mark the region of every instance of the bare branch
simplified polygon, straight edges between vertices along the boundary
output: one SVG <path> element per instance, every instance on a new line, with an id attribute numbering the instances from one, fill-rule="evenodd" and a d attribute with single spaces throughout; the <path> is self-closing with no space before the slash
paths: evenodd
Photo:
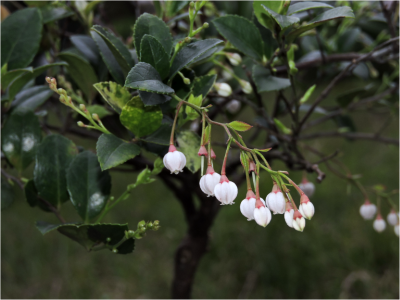
<path id="1" fill-rule="evenodd" d="M 319 138 L 334 137 L 343 137 L 351 139 L 356 139 L 367 140 L 376 141 L 388 144 L 393 144 L 399 146 L 399 140 L 394 138 L 384 137 L 379 136 L 379 135 L 367 133 L 342 133 L 335 131 L 331 131 L 329 132 L 319 132 L 311 134 L 300 136 L 297 138 L 300 140 L 315 139 Z"/>

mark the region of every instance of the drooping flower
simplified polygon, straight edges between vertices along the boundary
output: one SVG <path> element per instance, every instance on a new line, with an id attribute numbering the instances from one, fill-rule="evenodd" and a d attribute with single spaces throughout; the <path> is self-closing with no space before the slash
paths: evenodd
<path id="1" fill-rule="evenodd" d="M 299 210 L 303 217 L 304 217 L 309 220 L 312 218 L 315 212 L 315 210 L 314 206 L 307 196 L 308 195 L 304 194 L 302 196 L 301 194 Z"/>
<path id="2" fill-rule="evenodd" d="M 248 190 L 246 196 L 246 198 L 241 202 L 240 206 L 240 210 L 241 212 L 247 219 L 249 221 L 254 219 L 254 212 L 256 201 L 256 197 L 252 190 Z M 263 203 L 265 207 L 265 202 L 261 199 L 259 199 L 263 202 Z"/>
<path id="3" fill-rule="evenodd" d="M 259 198 L 256 200 L 254 211 L 254 218 L 258 225 L 265 227 L 271 222 L 272 216 L 270 210 L 264 205 L 263 201 Z"/>
<path id="4" fill-rule="evenodd" d="M 301 183 L 298 185 L 303 192 L 309 197 L 312 197 L 315 191 L 315 185 L 311 182 L 310 182 L 305 178 L 303 178 L 302 183 Z"/>
<path id="5" fill-rule="evenodd" d="M 239 85 L 240 83 L 243 92 L 247 94 L 251 94 L 253 90 L 251 84 L 249 82 L 242 80 L 240 80 Z"/>
<path id="6" fill-rule="evenodd" d="M 372 220 L 377 211 L 377 209 L 376 205 L 372 204 L 367 198 L 362 206 L 361 206 L 359 211 L 361 216 L 366 220 Z"/>
<path id="7" fill-rule="evenodd" d="M 305 220 L 301 213 L 297 210 L 296 210 L 293 215 L 293 222 L 292 224 L 294 229 L 301 232 L 304 230 L 305 226 Z"/>
<path id="8" fill-rule="evenodd" d="M 388 223 L 392 226 L 396 226 L 398 222 L 398 217 L 394 209 L 393 208 L 389 214 L 388 213 L 387 219 Z"/>
<path id="9" fill-rule="evenodd" d="M 293 220 L 294 210 L 292 204 L 290 202 L 286 202 L 286 207 L 284 215 L 284 218 L 287 224 L 290 228 L 293 228 Z"/>
<path id="10" fill-rule="evenodd" d="M 226 57 L 227 56 L 229 60 L 232 65 L 237 66 L 242 62 L 242 59 L 240 55 L 236 53 L 226 53 Z"/>
<path id="11" fill-rule="evenodd" d="M 214 190 L 215 186 L 219 183 L 220 179 L 221 176 L 217 173 L 214 170 L 212 166 L 208 166 L 207 169 L 206 174 L 201 177 L 200 182 L 200 187 L 203 192 L 209 196 L 214 196 Z"/>
<path id="12" fill-rule="evenodd" d="M 183 172 L 183 168 L 185 167 L 186 163 L 186 159 L 185 155 L 181 152 L 176 150 L 175 146 L 170 144 L 169 151 L 164 157 L 163 160 L 164 165 L 167 169 L 171 171 L 171 173 L 178 174 L 179 172 Z"/>
<path id="13" fill-rule="evenodd" d="M 241 107 L 241 102 L 237 100 L 234 99 L 232 100 L 227 104 L 226 105 L 226 109 L 232 114 L 234 114 L 238 112 Z"/>
<path id="14" fill-rule="evenodd" d="M 238 193 L 238 189 L 235 183 L 229 180 L 226 176 L 227 175 L 222 175 L 220 179 L 220 182 L 215 186 L 214 190 L 214 194 L 216 198 L 220 201 L 222 206 L 223 205 L 234 204 L 233 200 L 234 201 Z"/>
<path id="15" fill-rule="evenodd" d="M 211 149 L 211 157 L 214 161 L 216 159 L 216 155 L 212 148 Z"/>
<path id="16" fill-rule="evenodd" d="M 386 223 L 382 217 L 380 213 L 379 212 L 376 218 L 373 223 L 373 227 L 376 231 L 380 233 L 380 232 L 384 231 L 386 227 Z"/>
<path id="17" fill-rule="evenodd" d="M 223 97 L 227 97 L 231 95 L 232 94 L 232 90 L 230 86 L 226 83 L 215 83 L 214 86 L 215 89 L 219 95 Z"/>
<path id="18" fill-rule="evenodd" d="M 285 199 L 283 194 L 276 183 L 274 183 L 272 191 L 268 194 L 265 201 L 268 208 L 275 214 L 283 214 L 285 211 Z"/>
<path id="19" fill-rule="evenodd" d="M 198 152 L 198 156 L 207 156 L 208 154 L 208 153 L 204 145 L 201 145 Z"/>

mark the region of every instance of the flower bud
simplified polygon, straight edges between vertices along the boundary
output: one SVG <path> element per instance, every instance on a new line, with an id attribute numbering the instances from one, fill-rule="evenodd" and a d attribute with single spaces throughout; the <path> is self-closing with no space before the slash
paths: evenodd
<path id="1" fill-rule="evenodd" d="M 241 106 L 241 105 L 240 101 L 234 99 L 232 100 L 226 105 L 226 109 L 232 114 L 234 114 L 238 112 L 240 110 Z"/>
<path id="2" fill-rule="evenodd" d="M 315 185 L 311 182 L 307 181 L 307 179 L 303 179 L 302 183 L 301 183 L 298 185 L 303 192 L 309 197 L 312 197 L 315 191 Z"/>
<path id="3" fill-rule="evenodd" d="M 294 210 L 291 203 L 287 201 L 284 216 L 285 221 L 290 228 L 293 228 L 293 220 Z"/>
<path id="4" fill-rule="evenodd" d="M 256 223 L 260 225 L 261 226 L 266 227 L 269 223 L 271 221 L 272 217 L 270 210 L 266 207 L 265 206 L 263 202 L 259 197 L 256 201 L 255 206 L 254 213 L 253 213 Z"/>
<path id="5" fill-rule="evenodd" d="M 380 232 L 384 231 L 386 227 L 386 223 L 383 219 L 380 213 L 379 212 L 376 218 L 373 223 L 373 227 L 376 231 L 380 233 Z"/>
<path id="6" fill-rule="evenodd" d="M 86 127 L 86 126 L 82 121 L 78 121 L 77 124 L 79 127 Z"/>
<path id="7" fill-rule="evenodd" d="M 84 104 L 80 104 L 79 107 L 82 111 L 86 111 L 86 106 Z"/>
<path id="8" fill-rule="evenodd" d="M 93 113 L 92 116 L 92 118 L 96 120 L 96 121 L 100 121 L 100 119 L 98 115 L 99 114 Z"/>
<path id="9" fill-rule="evenodd" d="M 209 197 L 210 196 L 214 196 L 214 190 L 216 186 L 219 182 L 221 177 L 218 173 L 215 172 L 212 166 L 208 166 L 206 173 L 206 174 L 201 177 L 200 182 L 200 187 L 203 192 Z"/>
<path id="10" fill-rule="evenodd" d="M 283 214 L 285 211 L 285 199 L 283 194 L 279 188 L 276 183 L 274 183 L 272 191 L 267 196 L 265 201 L 268 208 L 275 214 Z"/>
<path id="11" fill-rule="evenodd" d="M 189 85 L 191 83 L 190 79 L 185 77 L 183 80 L 186 85 Z"/>
<path id="12" fill-rule="evenodd" d="M 253 172 L 256 173 L 256 163 L 255 165 L 254 161 L 250 160 L 249 165 L 249 173 Z"/>
<path id="13" fill-rule="evenodd" d="M 394 209 L 393 208 L 389 214 L 388 214 L 387 218 L 387 222 L 392 226 L 396 226 L 396 225 L 398 222 L 398 217 Z"/>
<path id="14" fill-rule="evenodd" d="M 220 179 L 220 182 L 215 186 L 214 190 L 214 194 L 216 198 L 220 201 L 222 206 L 223 205 L 234 204 L 233 200 L 234 201 L 238 193 L 238 189 L 235 183 L 231 181 L 229 181 L 227 177 L 223 174 Z"/>
<path id="15" fill-rule="evenodd" d="M 202 27 L 205 29 L 209 27 L 209 23 L 205 22 Z"/>
<path id="16" fill-rule="evenodd" d="M 211 149 L 211 157 L 214 161 L 216 159 L 216 155 L 212 148 Z"/>
<path id="17" fill-rule="evenodd" d="M 228 81 L 233 78 L 232 73 L 227 71 L 228 70 L 223 69 L 225 70 L 222 70 L 221 74 L 223 78 L 227 81 Z"/>
<path id="18" fill-rule="evenodd" d="M 186 163 L 186 159 L 185 155 L 181 152 L 176 150 L 175 146 L 174 145 L 170 145 L 169 150 L 169 152 L 164 156 L 163 161 L 164 164 L 167 169 L 171 171 L 171 173 L 178 174 L 179 172 L 183 172 L 183 168 L 185 167 Z"/>
<path id="19" fill-rule="evenodd" d="M 49 77 L 47 77 L 45 78 L 46 82 L 50 84 L 51 82 L 51 78 Z"/>
<path id="20" fill-rule="evenodd" d="M 305 220 L 301 214 L 298 210 L 296 210 L 293 215 L 293 222 L 292 224 L 294 229 L 301 232 L 304 230 L 305 226 Z"/>
<path id="21" fill-rule="evenodd" d="M 246 198 L 241 202 L 240 206 L 240 210 L 242 214 L 246 217 L 248 221 L 250 221 L 254 219 L 254 212 L 256 201 L 256 197 L 252 190 L 248 190 L 246 196 Z"/>
<path id="22" fill-rule="evenodd" d="M 374 216 L 376 214 L 377 208 L 374 204 L 370 203 L 370 202 L 367 198 L 362 206 L 361 206 L 359 211 L 361 216 L 366 220 L 371 220 Z"/>
<path id="23" fill-rule="evenodd" d="M 216 83 L 215 82 L 214 87 L 219 95 L 223 97 L 227 97 L 231 95 L 232 91 L 231 87 L 228 84 L 224 83 Z"/>
<path id="24" fill-rule="evenodd" d="M 253 90 L 251 84 L 248 82 L 243 80 L 239 80 L 241 81 L 239 82 L 242 88 L 243 92 L 247 94 L 251 94 Z"/>
<path id="25" fill-rule="evenodd" d="M 232 65 L 237 66 L 242 62 L 242 59 L 240 55 L 236 53 L 226 53 L 226 57 L 227 56 L 229 60 Z"/>
<path id="26" fill-rule="evenodd" d="M 309 199 L 306 194 L 302 194 L 304 195 L 301 195 L 300 202 L 299 210 L 300 212 L 306 219 L 311 220 L 315 212 L 315 210 L 314 206 Z"/>
<path id="27" fill-rule="evenodd" d="M 198 156 L 207 156 L 208 154 L 208 153 L 204 145 L 201 145 L 199 150 L 198 152 Z"/>

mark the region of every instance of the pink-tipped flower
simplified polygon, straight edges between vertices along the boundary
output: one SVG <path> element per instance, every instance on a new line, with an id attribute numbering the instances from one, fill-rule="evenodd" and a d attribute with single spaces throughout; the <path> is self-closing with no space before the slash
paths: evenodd
<path id="1" fill-rule="evenodd" d="M 394 209 L 393 208 L 389 214 L 388 213 L 387 219 L 388 223 L 392 226 L 396 226 L 398 223 L 398 217 Z"/>
<path id="2" fill-rule="evenodd" d="M 384 231 L 386 227 L 386 223 L 382 217 L 380 213 L 379 212 L 376 218 L 373 223 L 373 227 L 376 231 L 380 233 L 380 232 Z"/>
<path id="3" fill-rule="evenodd" d="M 315 191 L 315 185 L 311 182 L 310 182 L 305 178 L 303 178 L 302 183 L 301 183 L 298 185 L 303 192 L 309 197 L 312 197 Z"/>
<path id="4" fill-rule="evenodd" d="M 315 210 L 314 206 L 309 199 L 306 194 L 302 194 L 304 195 L 301 195 L 300 202 L 299 210 L 300 212 L 306 219 L 311 220 L 315 212 Z"/>
<path id="5" fill-rule="evenodd" d="M 248 221 L 250 221 L 254 219 L 254 212 L 256 201 L 256 197 L 252 190 L 248 190 L 247 195 L 246 193 L 246 198 L 241 202 L 240 206 L 240 210 L 242 214 L 246 217 Z M 265 202 L 261 199 L 264 205 L 265 207 Z"/>
<path id="6" fill-rule="evenodd" d="M 292 224 L 294 229 L 301 232 L 304 230 L 305 226 L 305 220 L 301 213 L 297 210 L 296 210 L 293 215 L 293 222 Z"/>
<path id="7" fill-rule="evenodd" d="M 270 210 L 265 206 L 263 201 L 259 198 L 256 201 L 255 206 L 254 213 L 253 213 L 256 223 L 260 225 L 261 226 L 266 227 L 270 222 L 272 218 L 272 216 Z"/>
<path id="8" fill-rule="evenodd" d="M 291 203 L 290 202 L 286 202 L 286 207 L 284 215 L 284 218 L 287 224 L 290 228 L 293 228 L 293 220 L 294 210 Z"/>
<path id="9" fill-rule="evenodd" d="M 231 181 L 229 181 L 227 177 L 223 174 L 220 179 L 220 182 L 215 186 L 214 190 L 214 194 L 216 198 L 220 201 L 222 206 L 223 205 L 234 204 L 233 200 L 234 201 L 238 193 L 238 189 L 235 183 Z"/>
<path id="10" fill-rule="evenodd" d="M 211 149 L 211 157 L 214 161 L 216 159 L 216 155 L 212 148 Z"/>
<path id="11" fill-rule="evenodd" d="M 203 192 L 209 196 L 214 196 L 214 190 L 215 186 L 219 183 L 221 176 L 217 173 L 214 170 L 212 166 L 208 166 L 206 173 L 206 174 L 201 177 L 200 182 L 200 187 Z"/>
<path id="12" fill-rule="evenodd" d="M 266 204 L 269 209 L 275 214 L 283 214 L 285 211 L 285 199 L 283 194 L 279 188 L 276 183 L 274 183 L 272 191 L 267 195 L 266 200 Z"/>
<path id="13" fill-rule="evenodd" d="M 361 206 L 359 211 L 361 216 L 366 220 L 372 220 L 377 211 L 377 209 L 376 205 L 372 204 L 367 198 L 362 206 Z"/>
<path id="14" fill-rule="evenodd" d="M 207 156 L 208 154 L 208 153 L 205 146 L 203 145 L 201 145 L 198 152 L 198 156 Z"/>
<path id="15" fill-rule="evenodd" d="M 163 161 L 164 164 L 167 169 L 171 171 L 171 173 L 178 174 L 179 172 L 183 172 L 183 168 L 185 167 L 186 163 L 186 159 L 185 155 L 181 152 L 176 150 L 175 146 L 174 145 L 170 145 L 169 150 L 169 152 L 164 156 Z"/>

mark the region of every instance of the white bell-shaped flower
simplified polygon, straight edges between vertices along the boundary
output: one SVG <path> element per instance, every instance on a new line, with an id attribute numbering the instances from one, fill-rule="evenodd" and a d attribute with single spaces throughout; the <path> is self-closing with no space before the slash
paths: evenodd
<path id="1" fill-rule="evenodd" d="M 390 213 L 388 214 L 387 219 L 388 223 L 392 226 L 396 226 L 398 222 L 398 217 L 395 211 L 395 210 L 392 209 Z"/>
<path id="2" fill-rule="evenodd" d="M 312 197 L 315 191 L 315 185 L 311 182 L 310 182 L 305 179 L 303 179 L 302 183 L 301 183 L 298 185 L 303 192 L 309 197 Z"/>
<path id="3" fill-rule="evenodd" d="M 251 94 L 253 90 L 251 84 L 249 82 L 242 80 L 240 80 L 239 85 L 240 83 L 243 92 L 247 94 Z"/>
<path id="4" fill-rule="evenodd" d="M 238 112 L 241 107 L 241 102 L 237 100 L 234 99 L 232 100 L 226 105 L 226 109 L 232 114 L 234 114 Z"/>
<path id="5" fill-rule="evenodd" d="M 185 167 L 186 163 L 186 159 L 185 155 L 181 152 L 176 150 L 175 146 L 174 145 L 170 145 L 169 150 L 169 152 L 164 156 L 163 161 L 164 164 L 167 169 L 171 171 L 171 173 L 178 174 L 179 172 L 183 172 L 183 168 Z"/>
<path id="6" fill-rule="evenodd" d="M 293 228 L 293 220 L 294 210 L 290 202 L 287 202 L 286 205 L 285 213 L 284 214 L 284 218 L 287 225 L 291 228 Z"/>
<path id="7" fill-rule="evenodd" d="M 301 232 L 304 230 L 305 226 L 305 220 L 304 218 L 298 210 L 296 210 L 293 215 L 293 222 L 292 224 L 294 229 Z"/>
<path id="8" fill-rule="evenodd" d="M 380 233 L 380 232 L 384 231 L 386 227 L 386 223 L 380 214 L 379 213 L 373 223 L 373 227 L 376 231 Z"/>
<path id="9" fill-rule="evenodd" d="M 242 214 L 246 217 L 248 221 L 250 221 L 254 219 L 254 212 L 256 201 L 256 197 L 252 190 L 248 190 L 247 195 L 246 193 L 246 198 L 241 202 L 240 206 L 240 210 Z M 265 206 L 265 202 L 261 199 L 261 200 Z"/>
<path id="10" fill-rule="evenodd" d="M 267 195 L 266 200 L 266 204 L 269 209 L 275 214 L 283 214 L 285 211 L 285 206 L 286 204 L 285 199 L 283 194 L 279 188 L 276 183 L 274 183 L 272 191 Z"/>
<path id="11" fill-rule="evenodd" d="M 226 53 L 226 57 L 227 56 L 229 60 L 232 65 L 237 66 L 242 62 L 242 58 L 241 57 L 238 53 Z"/>
<path id="12" fill-rule="evenodd" d="M 227 97 L 231 95 L 232 94 L 232 90 L 230 86 L 226 83 L 215 83 L 214 86 L 215 89 L 219 95 L 223 97 Z"/>
<path id="13" fill-rule="evenodd" d="M 377 209 L 376 205 L 372 204 L 367 198 L 362 206 L 361 206 L 359 211 L 361 216 L 366 220 L 372 220 L 377 211 Z"/>
<path id="14" fill-rule="evenodd" d="M 264 204 L 263 202 L 260 198 L 256 200 L 256 203 L 254 211 L 254 218 L 257 224 L 261 226 L 266 227 L 270 222 L 272 218 L 272 216 L 270 211 Z"/>
<path id="15" fill-rule="evenodd" d="M 206 173 L 206 174 L 201 177 L 200 182 L 200 187 L 203 192 L 209 196 L 214 196 L 214 190 L 215 186 L 219 183 L 221 177 L 220 174 L 216 173 L 213 168 L 212 166 L 208 166 Z"/>
<path id="16" fill-rule="evenodd" d="M 234 182 L 228 180 L 228 179 L 225 175 L 221 175 L 220 182 L 215 186 L 214 190 L 214 194 L 216 198 L 220 201 L 222 206 L 223 205 L 234 204 L 234 202 L 233 202 L 237 196 L 238 192 L 238 188 Z"/>
<path id="17" fill-rule="evenodd" d="M 309 199 L 306 194 L 302 194 L 304 195 L 301 195 L 300 202 L 299 210 L 303 217 L 309 220 L 312 218 L 315 212 L 315 210 L 314 206 Z"/>

